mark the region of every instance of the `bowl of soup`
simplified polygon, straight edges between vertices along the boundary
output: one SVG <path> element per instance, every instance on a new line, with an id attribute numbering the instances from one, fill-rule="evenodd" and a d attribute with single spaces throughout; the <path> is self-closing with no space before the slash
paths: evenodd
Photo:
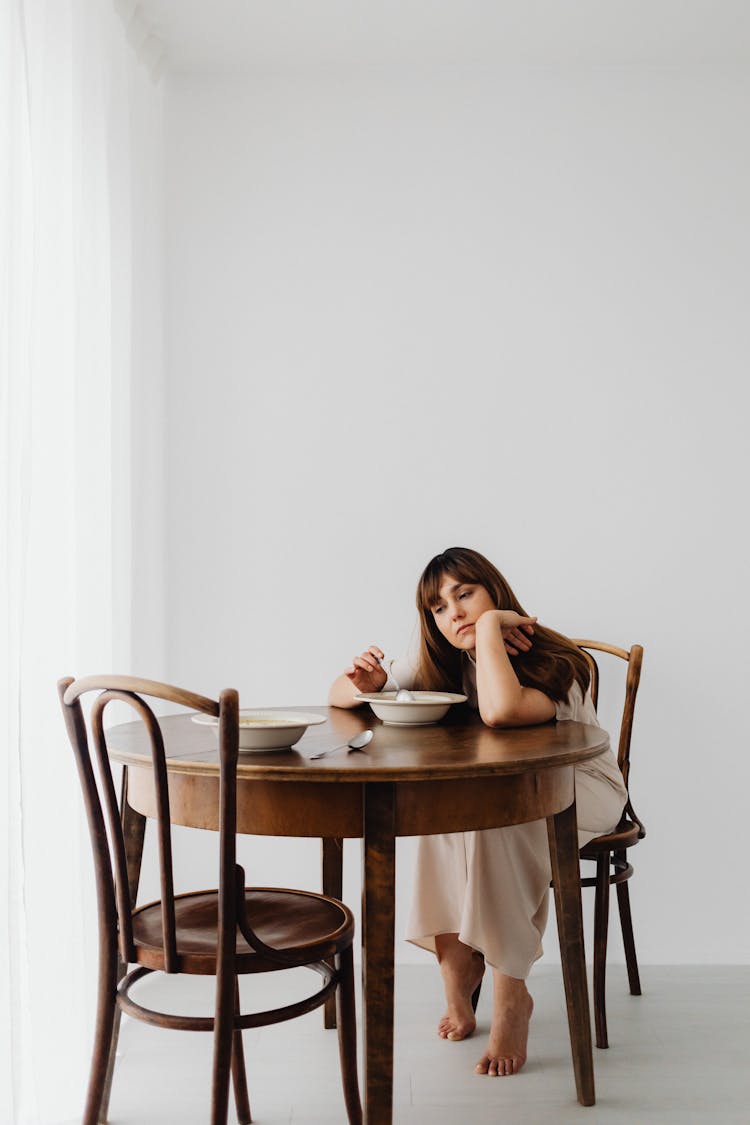
<path id="1" fill-rule="evenodd" d="M 361 693 L 356 696 L 357 701 L 367 702 L 376 716 L 385 724 L 407 726 L 432 724 L 438 722 L 445 716 L 452 705 L 466 701 L 467 695 L 437 691 L 410 691 L 410 700 L 398 699 L 395 690 L 376 693 Z"/>
<path id="2" fill-rule="evenodd" d="M 324 723 L 326 719 L 325 715 L 290 710 L 272 709 L 241 709 L 239 713 L 239 746 L 241 751 L 252 752 L 261 752 L 288 749 L 301 739 L 308 727 Z M 201 714 L 192 716 L 194 722 L 215 727 L 218 733 L 218 718 Z"/>

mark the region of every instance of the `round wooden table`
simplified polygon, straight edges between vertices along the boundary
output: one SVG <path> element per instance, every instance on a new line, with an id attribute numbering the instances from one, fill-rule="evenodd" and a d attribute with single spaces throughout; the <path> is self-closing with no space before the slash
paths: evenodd
<path id="1" fill-rule="evenodd" d="M 368 709 L 304 708 L 327 716 L 327 723 L 310 729 L 291 751 L 239 755 L 237 831 L 250 834 L 321 837 L 324 842 L 323 882 L 326 893 L 340 894 L 342 838 L 363 838 L 362 934 L 365 1120 L 371 1125 L 389 1125 L 392 1117 L 395 837 L 491 828 L 546 818 L 547 824 L 577 1097 L 583 1106 L 594 1104 L 594 1075 L 584 954 L 574 790 L 574 766 L 601 754 L 608 746 L 608 734 L 599 728 L 569 721 L 505 730 L 491 730 L 467 707 L 454 707 L 441 724 L 401 727 L 382 724 Z M 215 732 L 184 714 L 161 719 L 168 761 L 171 817 L 174 823 L 206 829 L 218 829 L 218 758 Z M 122 797 L 131 890 L 135 902 L 146 817 L 155 816 L 150 754 L 141 722 L 120 725 L 108 731 L 109 754 L 127 767 Z M 348 753 L 344 749 L 316 762 L 310 756 L 345 742 L 368 726 L 376 733 L 366 752 Z"/>

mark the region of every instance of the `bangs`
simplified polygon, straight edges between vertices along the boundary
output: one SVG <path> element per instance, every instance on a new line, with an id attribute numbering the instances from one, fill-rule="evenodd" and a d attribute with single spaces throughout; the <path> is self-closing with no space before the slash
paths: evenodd
<path id="1" fill-rule="evenodd" d="M 418 606 L 429 611 L 440 602 L 440 590 L 445 578 L 450 578 L 461 584 L 483 585 L 484 583 L 478 572 L 464 561 L 452 558 L 446 553 L 435 557 L 428 564 L 420 579 L 417 595 Z"/>

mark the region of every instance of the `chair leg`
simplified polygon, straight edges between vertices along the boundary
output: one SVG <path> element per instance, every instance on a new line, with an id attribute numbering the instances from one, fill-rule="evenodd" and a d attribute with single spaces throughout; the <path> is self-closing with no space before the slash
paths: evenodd
<path id="1" fill-rule="evenodd" d="M 596 1043 L 597 1048 L 608 1048 L 605 987 L 607 948 L 609 906 L 610 852 L 598 855 L 595 896 L 594 939 L 594 970 L 593 979 Z"/>
<path id="2" fill-rule="evenodd" d="M 234 1029 L 232 1039 L 231 1070 L 237 1116 L 239 1125 L 251 1125 L 252 1119 L 247 1084 L 243 1043 L 241 1029 Z M 240 1014 L 240 1002 L 238 981 L 235 977 L 234 998 L 234 1010 L 236 1015 Z"/>
<path id="3" fill-rule="evenodd" d="M 641 995 L 641 988 L 634 939 L 630 904 L 628 883 L 624 882 L 616 885 L 619 913 L 627 968 L 630 992 L 633 995 Z M 626 859 L 626 853 L 615 853 L 616 858 Z"/>
<path id="4" fill-rule="evenodd" d="M 120 803 L 121 817 L 125 847 L 129 889 L 132 906 L 135 908 L 137 898 L 146 825 L 146 817 L 134 811 L 127 801 L 128 783 L 128 766 L 123 767 Z M 98 1119 L 99 1125 L 106 1125 L 118 1044 L 121 1020 L 121 1009 L 116 1005 L 115 1010 L 108 1062 Z M 118 964 L 116 982 L 118 986 L 127 972 L 128 966 L 120 961 L 118 956 Z"/>
<path id="5" fill-rule="evenodd" d="M 338 899 L 342 899 L 343 887 L 343 838 L 323 838 L 321 842 L 322 862 L 322 890 L 324 894 Z M 324 1006 L 324 1028 L 329 1029 L 336 1029 L 336 999 L 335 994 L 327 999 Z M 328 963 L 335 968 L 335 960 L 331 959 Z"/>
<path id="6" fill-rule="evenodd" d="M 211 1114 L 210 1125 L 227 1125 L 228 1111 L 230 1073 L 233 1050 L 233 1037 L 234 993 L 236 978 L 232 968 L 225 964 L 220 966 L 217 975 L 217 990 L 214 1023 L 214 1045 Z"/>
<path id="7" fill-rule="evenodd" d="M 362 1125 L 363 1118 L 357 1070 L 356 1010 L 355 1003 L 353 962 L 353 953 L 351 945 L 337 957 L 340 980 L 336 993 L 337 1009 L 337 1022 L 342 1081 L 347 1116 L 349 1125 Z"/>
<path id="8" fill-rule="evenodd" d="M 108 1118 L 109 1106 L 117 1052 L 122 1014 L 120 1008 L 116 1004 L 113 1019 L 113 1024 L 106 1073 L 99 1110 L 98 1121 L 99 1125 L 106 1125 Z M 116 977 L 116 986 L 119 986 L 120 982 L 127 973 L 127 966 L 120 962 L 118 957 L 118 965 Z"/>
<path id="9" fill-rule="evenodd" d="M 100 955 L 96 1023 L 89 1082 L 85 1107 L 82 1119 L 82 1125 L 100 1125 L 100 1110 L 106 1087 L 113 1036 L 116 1007 L 117 966 L 118 962 L 115 942 L 113 938 L 107 937 L 105 946 L 100 946 Z"/>

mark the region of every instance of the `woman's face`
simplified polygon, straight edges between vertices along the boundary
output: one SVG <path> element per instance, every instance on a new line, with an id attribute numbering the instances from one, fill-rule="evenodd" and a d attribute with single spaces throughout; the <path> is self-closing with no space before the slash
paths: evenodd
<path id="1" fill-rule="evenodd" d="M 445 575 L 441 583 L 438 602 L 430 608 L 437 627 L 440 632 L 454 648 L 473 653 L 476 647 L 475 626 L 480 616 L 485 612 L 497 608 L 492 597 L 487 589 L 481 585 L 461 582 L 454 577 Z"/>

